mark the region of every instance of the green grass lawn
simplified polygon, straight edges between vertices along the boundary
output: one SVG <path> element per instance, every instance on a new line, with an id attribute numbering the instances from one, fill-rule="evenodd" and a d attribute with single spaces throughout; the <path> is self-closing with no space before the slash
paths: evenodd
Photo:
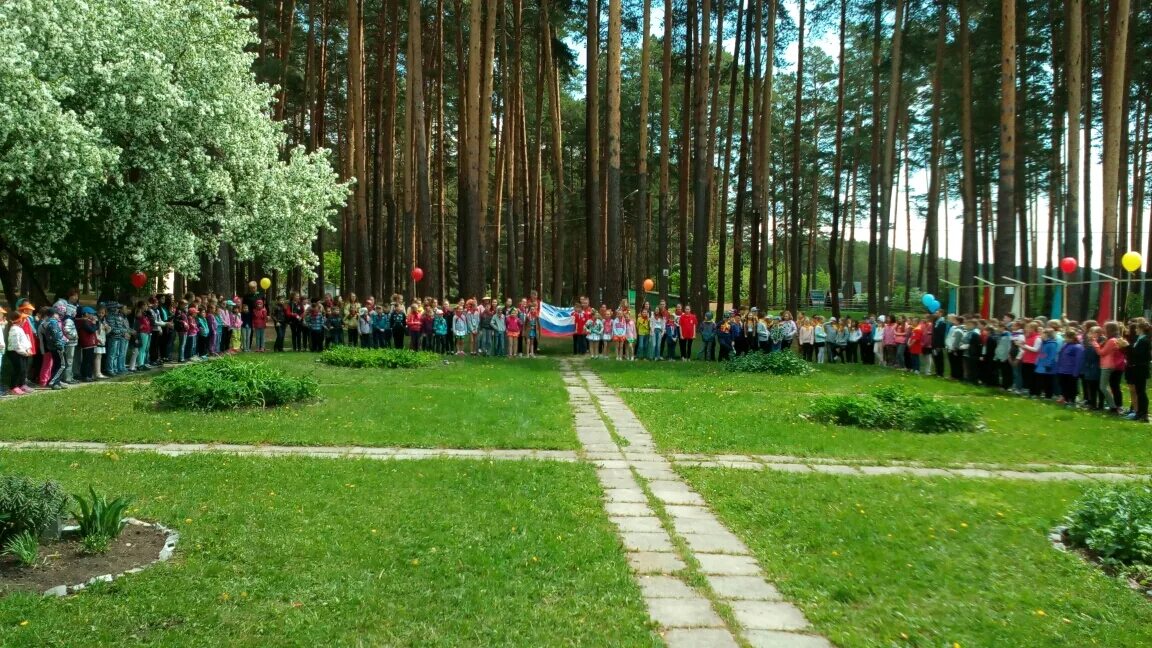
<path id="1" fill-rule="evenodd" d="M 624 389 L 619 393 L 652 432 L 658 445 L 665 451 L 693 453 L 747 453 L 882 460 L 915 460 L 933 464 L 984 462 L 1012 464 L 1045 463 L 1152 466 L 1152 427 L 1061 408 L 1050 403 L 1034 402 L 991 389 L 861 365 L 828 367 L 807 377 L 780 377 L 731 373 L 714 363 L 622 363 L 597 361 L 589 364 L 611 386 Z M 935 435 L 831 426 L 810 422 L 801 417 L 818 395 L 855 394 L 895 383 L 971 404 L 979 410 L 988 429 L 976 433 Z M 628 391 L 635 388 L 663 390 L 658 392 Z"/>
<path id="2" fill-rule="evenodd" d="M 211 413 L 159 412 L 139 405 L 147 399 L 138 384 L 150 378 L 147 372 L 130 380 L 88 386 L 60 392 L 0 401 L 0 416 L 29 423 L 0 432 L 0 440 L 74 440 L 114 442 L 208 442 L 433 447 L 571 449 L 578 447 L 567 396 L 554 360 L 449 358 L 448 363 L 417 370 L 352 369 L 332 367 L 315 362 L 315 355 L 299 353 L 241 355 L 244 360 L 271 364 L 294 374 L 313 374 L 321 384 L 321 401 L 274 409 Z"/>
<path id="3" fill-rule="evenodd" d="M 543 646 L 547 645 L 650 646 L 658 644 L 612 527 L 603 513 L 593 467 L 568 464 L 434 460 L 388 463 L 324 459 L 119 456 L 30 452 L 3 456 L 3 471 L 60 479 L 71 493 L 94 484 L 99 491 L 133 497 L 132 515 L 173 525 L 182 535 L 173 561 L 63 600 L 23 594 L 0 599 L 0 646 L 150 645 L 155 646 Z"/>
<path id="4" fill-rule="evenodd" d="M 716 509 L 720 518 L 745 540 L 784 595 L 798 604 L 820 632 L 841 648 L 896 646 L 900 647 L 981 646 L 1059 647 L 1102 646 L 1121 648 L 1152 645 L 1152 602 L 1074 556 L 1054 550 L 1046 537 L 1080 493 L 1083 486 L 947 479 L 870 478 L 762 473 L 714 469 L 684 469 L 688 478 Z"/>

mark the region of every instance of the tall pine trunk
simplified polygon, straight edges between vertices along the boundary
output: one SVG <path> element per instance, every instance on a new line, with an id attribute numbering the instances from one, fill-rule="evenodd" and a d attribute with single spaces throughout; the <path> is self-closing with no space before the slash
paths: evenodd
<path id="1" fill-rule="evenodd" d="M 1016 0 L 1001 0 L 1000 105 L 1000 159 L 998 179 L 998 193 L 994 258 L 993 283 L 1003 284 L 1002 277 L 1015 275 L 1016 219 L 1016 190 L 1015 186 L 1016 142 Z M 993 317 L 999 317 L 1011 310 L 1011 297 L 1002 285 L 996 288 Z"/>
<path id="2" fill-rule="evenodd" d="M 977 201 L 975 182 L 975 150 L 972 120 L 972 72 L 970 48 L 970 29 L 968 7 L 968 0 L 959 0 L 959 46 L 961 61 L 961 121 L 960 126 L 962 141 L 962 196 L 963 206 L 962 247 L 959 284 L 967 287 L 960 290 L 959 299 L 959 309 L 962 314 L 971 314 L 976 308 L 976 291 L 973 287 L 977 270 L 978 248 Z"/>
<path id="3" fill-rule="evenodd" d="M 623 237 L 621 199 L 621 7 L 621 0 L 608 0 L 608 29 L 606 90 L 607 100 L 607 151 L 608 155 L 607 186 L 607 232 L 606 297 L 613 306 L 618 302 L 624 289 L 623 278 Z"/>
<path id="4" fill-rule="evenodd" d="M 599 121 L 600 117 L 599 100 L 599 33 L 600 27 L 599 0 L 589 0 L 587 11 L 587 79 L 585 99 L 586 111 L 585 188 L 585 220 L 588 270 L 586 291 L 590 300 L 597 304 L 602 301 L 604 283 L 602 273 L 603 244 L 601 227 L 600 152 Z"/>

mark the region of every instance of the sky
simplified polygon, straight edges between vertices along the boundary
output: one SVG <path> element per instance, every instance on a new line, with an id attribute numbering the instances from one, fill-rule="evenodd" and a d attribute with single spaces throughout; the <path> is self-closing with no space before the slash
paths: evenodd
<path id="1" fill-rule="evenodd" d="M 948 259 L 961 259 L 961 229 L 959 218 L 962 213 L 962 204 L 958 196 L 954 196 L 947 205 L 941 204 L 940 216 L 942 229 L 946 225 L 944 218 L 945 208 L 950 219 L 947 238 L 941 228 L 940 234 L 940 250 Z M 913 199 L 913 216 L 910 229 L 913 252 L 919 254 L 926 234 L 925 222 L 916 211 L 915 196 L 927 194 L 928 170 L 913 170 L 909 183 Z M 1091 170 L 1092 199 L 1091 216 L 1093 240 L 1099 242 L 1102 237 L 1102 168 L 1100 162 L 1100 146 L 1094 146 L 1094 163 Z M 906 251 L 909 231 L 906 220 L 903 175 L 901 171 L 900 195 L 893 195 L 894 248 Z M 1036 204 L 1036 227 L 1028 234 L 1038 239 L 1039 266 L 1045 266 L 1048 235 L 1048 201 L 1041 195 Z M 835 60 L 838 55 L 838 35 L 834 29 L 808 41 L 809 46 L 818 46 Z M 663 7 L 654 1 L 651 10 L 650 33 L 658 38 L 663 32 Z M 583 40 L 570 39 L 565 41 L 576 53 L 579 67 L 587 69 L 587 53 Z M 793 41 L 784 55 L 785 67 L 779 70 L 786 72 L 794 68 L 797 57 L 797 43 Z M 793 0 L 781 0 L 784 9 L 796 19 L 799 5 Z M 857 224 L 857 239 L 867 239 L 867 220 Z M 1052 262 L 1054 268 L 1059 262 L 1059 246 L 1055 247 Z M 734 39 L 727 39 L 724 44 L 726 51 L 733 52 Z M 1142 213 L 1146 223 L 1145 232 L 1149 231 L 1148 214 L 1146 208 Z M 1151 252 L 1141 249 L 1147 241 L 1141 241 L 1140 253 Z M 1099 250 L 1093 255 L 1099 260 Z M 1147 268 L 1149 254 L 1145 254 Z"/>

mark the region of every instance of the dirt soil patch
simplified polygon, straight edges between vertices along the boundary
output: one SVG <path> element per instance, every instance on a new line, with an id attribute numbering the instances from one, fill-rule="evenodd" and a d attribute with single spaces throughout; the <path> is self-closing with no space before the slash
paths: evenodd
<path id="1" fill-rule="evenodd" d="M 143 527 L 129 524 L 124 529 L 119 538 L 110 544 L 109 549 L 105 554 L 89 555 L 82 552 L 80 537 L 67 535 L 59 541 L 40 545 L 40 563 L 33 567 L 23 567 L 11 556 L 0 557 L 0 597 L 16 592 L 29 592 L 39 594 L 59 585 L 73 585 L 85 583 L 92 578 L 109 574 L 116 575 L 133 568 L 146 566 L 156 560 L 166 541 L 166 533 L 153 527 Z"/>

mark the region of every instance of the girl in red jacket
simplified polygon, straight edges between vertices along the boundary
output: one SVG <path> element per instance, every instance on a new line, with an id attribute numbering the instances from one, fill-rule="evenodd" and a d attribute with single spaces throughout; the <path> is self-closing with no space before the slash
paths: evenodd
<path id="1" fill-rule="evenodd" d="M 416 305 L 413 305 L 409 307 L 406 319 L 406 325 L 409 333 L 410 341 L 410 350 L 415 351 L 420 350 L 421 335 L 422 329 L 422 321 Z"/>

